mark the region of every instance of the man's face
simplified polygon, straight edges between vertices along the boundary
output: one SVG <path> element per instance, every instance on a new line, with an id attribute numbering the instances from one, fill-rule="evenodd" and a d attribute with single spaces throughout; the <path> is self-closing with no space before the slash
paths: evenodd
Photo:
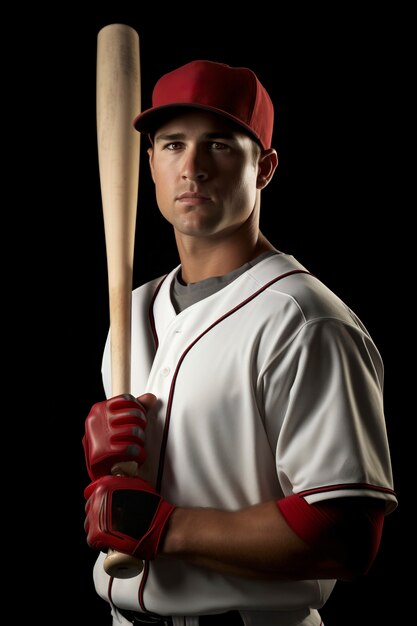
<path id="1" fill-rule="evenodd" d="M 245 134 L 235 129 L 219 116 L 203 111 L 188 111 L 164 124 L 155 134 L 153 147 L 148 150 L 152 176 L 155 184 L 157 203 L 162 214 L 173 226 L 178 236 L 220 238 L 239 228 L 251 215 L 256 203 L 258 167 L 254 142 Z"/>

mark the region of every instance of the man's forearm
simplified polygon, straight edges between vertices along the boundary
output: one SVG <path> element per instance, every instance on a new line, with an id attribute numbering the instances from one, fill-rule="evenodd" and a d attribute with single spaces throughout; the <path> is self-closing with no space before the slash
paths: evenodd
<path id="1" fill-rule="evenodd" d="M 291 530 L 275 504 L 271 501 L 233 512 L 204 508 L 177 508 L 171 518 L 162 548 L 162 555 L 181 558 L 197 565 L 210 568 L 225 574 L 234 574 L 240 576 L 274 578 L 285 580 L 320 579 L 333 578 L 349 579 L 351 575 L 345 568 L 339 554 L 339 546 L 327 545 L 310 547 Z"/>

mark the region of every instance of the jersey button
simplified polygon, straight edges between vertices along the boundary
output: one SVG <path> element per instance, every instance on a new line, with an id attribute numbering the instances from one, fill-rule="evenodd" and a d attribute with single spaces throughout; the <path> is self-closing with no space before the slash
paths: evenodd
<path id="1" fill-rule="evenodd" d="M 170 372 L 170 368 L 168 367 L 166 367 L 161 370 L 161 375 L 165 377 L 167 377 L 168 376 Z"/>

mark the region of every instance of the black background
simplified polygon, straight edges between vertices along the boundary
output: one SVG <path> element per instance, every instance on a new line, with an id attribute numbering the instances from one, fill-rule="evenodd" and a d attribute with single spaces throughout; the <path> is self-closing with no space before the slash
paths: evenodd
<path id="1" fill-rule="evenodd" d="M 391 616 L 400 612 L 408 623 L 414 598 L 403 566 L 414 551 L 411 529 L 411 492 L 415 474 L 415 293 L 414 222 L 416 205 L 415 182 L 415 40 L 410 13 L 404 9 L 387 10 L 297 8 L 292 11 L 258 5 L 245 12 L 240 5 L 229 9 L 235 15 L 225 17 L 223 3 L 165 8 L 118 3 L 118 10 L 88 10 L 68 4 L 57 10 L 25 12 L 18 27 L 10 25 L 16 43 L 6 60 L 4 71 L 11 86 L 5 99 L 4 131 L 16 129 L 9 154 L 10 176 L 5 182 L 17 198 L 9 244 L 14 252 L 8 262 L 16 277 L 16 252 L 24 261 L 17 283 L 16 306 L 9 308 L 14 346 L 11 369 L 20 372 L 25 401 L 19 415 L 29 415 L 31 457 L 24 472 L 29 486 L 31 530 L 21 544 L 25 562 L 18 575 L 35 596 L 29 611 L 49 625 L 65 621 L 82 626 L 111 624 L 106 605 L 95 593 L 91 573 L 96 554 L 85 545 L 83 488 L 88 481 L 81 448 L 84 420 L 92 403 L 104 397 L 100 376 L 101 356 L 108 325 L 107 276 L 96 145 L 95 95 L 96 45 L 98 30 L 109 23 L 122 22 L 136 28 L 140 36 L 142 108 L 150 107 L 152 87 L 161 74 L 193 59 L 204 58 L 252 68 L 271 94 L 276 110 L 274 142 L 280 161 L 275 177 L 262 196 L 262 230 L 278 248 L 295 256 L 349 304 L 364 322 L 379 348 L 385 364 L 385 407 L 399 507 L 386 521 L 381 549 L 367 578 L 351 583 L 339 583 L 322 613 L 326 626 L 400 623 Z M 157 210 L 147 166 L 146 142 L 142 139 L 134 286 L 165 272 L 178 262 L 170 227 L 164 223 Z M 10 586 L 22 586 L 13 576 Z"/>

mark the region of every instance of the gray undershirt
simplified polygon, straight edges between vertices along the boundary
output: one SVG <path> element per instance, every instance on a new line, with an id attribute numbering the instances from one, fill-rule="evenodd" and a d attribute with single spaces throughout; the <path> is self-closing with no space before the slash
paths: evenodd
<path id="1" fill-rule="evenodd" d="M 275 254 L 279 254 L 279 252 L 271 250 L 265 252 L 233 271 L 225 275 L 212 277 L 203 280 L 196 283 L 191 283 L 187 285 L 180 282 L 179 277 L 181 270 L 179 269 L 172 284 L 171 291 L 171 299 L 176 312 L 179 313 L 191 305 L 215 293 L 231 283 L 238 277 L 252 267 L 264 259 Z"/>

